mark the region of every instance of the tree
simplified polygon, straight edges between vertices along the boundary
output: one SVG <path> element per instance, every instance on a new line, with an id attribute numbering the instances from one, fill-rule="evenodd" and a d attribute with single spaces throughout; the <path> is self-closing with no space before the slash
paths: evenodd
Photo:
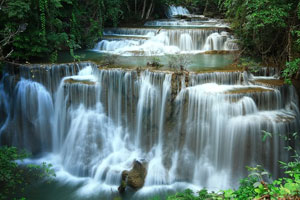
<path id="1" fill-rule="evenodd" d="M 247 1 L 237 0 L 225 0 L 223 3 L 228 18 L 231 20 L 233 29 L 240 40 L 240 44 L 242 48 L 246 49 L 249 54 L 261 57 L 263 61 L 271 61 L 278 66 L 282 66 L 285 62 L 291 58 L 293 53 L 292 44 L 295 38 L 291 38 L 292 32 L 294 32 L 297 24 L 299 24 L 299 18 L 297 15 L 297 10 L 299 10 L 299 2 L 292 0 L 276 0 L 272 1 L 266 0 L 251 0 Z"/>
<path id="2" fill-rule="evenodd" d="M 37 165 L 33 165 L 21 166 L 17 164 L 16 160 L 21 160 L 30 156 L 26 152 L 20 151 L 14 147 L 0 147 L 0 198 L 1 200 L 17 198 L 21 198 L 24 192 L 27 185 L 33 181 L 35 182 L 42 178 L 48 177 L 55 176 L 54 170 L 52 169 L 50 164 L 43 163 L 41 166 Z"/>
<path id="3" fill-rule="evenodd" d="M 22 61 L 48 57 L 54 62 L 56 60 L 58 51 L 63 50 L 70 50 L 70 54 L 74 56 L 74 49 L 91 47 L 101 37 L 104 24 L 108 24 L 116 25 L 122 13 L 121 8 L 122 4 L 121 0 L 88 0 L 83 3 L 78 0 L 1 0 L 0 5 L 0 30 L 3 30 L 0 35 L 0 41 L 4 41 L 5 47 L 1 43 L 1 50 L 3 55 L 10 55 L 12 59 Z M 18 31 L 21 24 L 27 24 L 27 28 L 22 32 Z M 6 42 L 8 33 L 15 37 L 10 37 L 9 43 Z M 15 50 L 10 53 L 11 49 Z"/>

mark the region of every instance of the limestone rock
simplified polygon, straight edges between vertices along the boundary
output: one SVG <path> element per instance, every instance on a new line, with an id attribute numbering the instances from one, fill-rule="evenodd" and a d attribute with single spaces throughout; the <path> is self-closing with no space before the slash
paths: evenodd
<path id="1" fill-rule="evenodd" d="M 147 173 L 147 171 L 145 166 L 146 165 L 136 160 L 133 163 L 133 168 L 129 171 L 126 170 L 122 172 L 122 178 L 121 183 L 118 189 L 120 193 L 126 192 L 125 191 L 128 186 L 136 190 L 141 189 L 139 188 L 143 187 Z"/>

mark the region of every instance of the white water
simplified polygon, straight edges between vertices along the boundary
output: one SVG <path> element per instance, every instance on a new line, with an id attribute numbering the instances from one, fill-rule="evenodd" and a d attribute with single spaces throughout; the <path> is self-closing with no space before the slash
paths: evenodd
<path id="1" fill-rule="evenodd" d="M 215 19 L 207 18 L 203 16 L 195 16 L 193 17 L 199 17 L 195 19 L 192 18 L 193 16 L 194 15 L 191 15 L 191 20 L 181 19 L 166 19 L 158 20 L 148 21 L 143 25 L 146 27 L 171 27 L 190 28 L 229 28 L 229 24 L 224 22 L 224 21 L 219 19 Z"/>
<path id="2" fill-rule="evenodd" d="M 115 193 L 120 182 L 122 170 L 130 170 L 135 159 L 142 160 L 148 164 L 148 172 L 144 187 L 135 194 L 134 198 L 141 198 L 185 188 L 199 189 L 204 187 L 213 190 L 223 189 L 236 186 L 238 179 L 246 175 L 245 166 L 262 164 L 275 176 L 280 174 L 278 160 L 286 160 L 287 156 L 282 149 L 286 145 L 277 134 L 284 134 L 299 130 L 299 113 L 296 96 L 292 87 L 275 88 L 266 86 L 252 85 L 241 81 L 240 77 L 249 75 L 238 72 L 221 72 L 198 74 L 191 73 L 188 77 L 189 83 L 185 84 L 185 74 L 175 81 L 170 73 L 142 71 L 139 76 L 136 71 L 125 71 L 117 69 L 103 70 L 83 64 L 80 71 L 62 78 L 57 89 L 53 88 L 46 89 L 43 85 L 49 83 L 50 77 L 43 79 L 38 74 L 52 74 L 58 67 L 46 68 L 39 68 L 39 71 L 31 72 L 24 68 L 22 73 L 32 80 L 21 79 L 14 87 L 12 75 L 4 77 L 1 86 L 1 95 L 9 99 L 16 99 L 6 106 L 8 122 L 1 127 L 1 143 L 10 143 L 37 153 L 48 153 L 37 162 L 45 161 L 51 162 L 57 171 L 57 180 L 69 185 L 81 185 L 76 191 L 76 196 L 105 195 L 108 199 Z M 275 134 L 271 140 L 263 144 L 261 130 L 269 131 Z M 174 90 L 180 92 L 173 98 L 171 94 Z M 256 80 L 249 76 L 248 81 Z M 238 92 L 247 89 L 251 92 Z M 176 85 L 181 87 L 176 89 Z"/>
<path id="3" fill-rule="evenodd" d="M 177 15 L 189 15 L 190 13 L 187 9 L 181 6 L 175 6 L 171 5 L 173 6 L 169 6 L 167 12 L 167 17 L 171 18 Z"/>
<path id="4" fill-rule="evenodd" d="M 157 56 L 173 54 L 191 54 L 204 53 L 207 51 L 233 51 L 238 50 L 238 46 L 234 37 L 228 32 L 226 32 L 229 27 L 226 23 L 221 20 L 205 18 L 204 16 L 190 15 L 187 9 L 180 7 L 171 6 L 168 8 L 167 15 L 173 19 L 168 19 L 149 21 L 145 23 L 145 27 L 135 28 L 108 28 L 104 30 L 104 35 L 101 41 L 96 44 L 93 50 L 105 53 L 115 54 L 123 56 Z M 190 17 L 190 20 L 172 18 L 177 15 L 186 15 Z"/>
<path id="5" fill-rule="evenodd" d="M 124 28 L 117 29 L 109 29 L 104 32 L 106 39 L 102 40 L 95 46 L 94 50 L 97 51 L 116 54 L 125 56 L 140 55 L 145 56 L 160 55 L 184 53 L 198 53 L 215 50 L 223 50 L 230 51 L 237 50 L 238 48 L 233 37 L 229 33 L 224 31 L 219 33 L 218 30 L 178 29 L 146 29 Z M 118 37 L 118 39 L 109 39 L 109 36 Z M 137 38 L 141 36 L 144 38 Z M 136 35 L 132 37 L 135 33 Z"/>

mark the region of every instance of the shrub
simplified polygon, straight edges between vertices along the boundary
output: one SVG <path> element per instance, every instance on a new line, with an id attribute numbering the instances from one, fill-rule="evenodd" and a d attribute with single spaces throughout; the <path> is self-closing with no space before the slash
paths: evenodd
<path id="1" fill-rule="evenodd" d="M 9 147 L 3 146 L 5 147 L 0 147 L 0 200 L 10 199 L 14 199 L 19 198 L 24 199 L 26 198 L 22 197 L 25 190 L 26 186 L 34 181 L 40 180 L 46 177 L 55 176 L 54 170 L 50 168 L 53 165 L 44 163 L 41 165 L 20 165 L 15 161 L 18 160 L 22 161 L 30 155 L 24 151 L 21 151 L 14 147 Z"/>

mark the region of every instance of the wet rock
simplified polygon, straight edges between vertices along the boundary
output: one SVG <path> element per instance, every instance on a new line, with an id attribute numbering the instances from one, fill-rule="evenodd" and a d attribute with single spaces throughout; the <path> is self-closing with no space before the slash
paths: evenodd
<path id="1" fill-rule="evenodd" d="M 120 193 L 124 193 L 126 189 L 126 187 L 130 187 L 135 190 L 137 190 L 143 187 L 145 180 L 147 172 L 147 170 L 145 164 L 135 160 L 133 163 L 133 168 L 129 171 L 126 170 L 122 172 L 122 178 L 121 183 L 118 189 Z"/>

